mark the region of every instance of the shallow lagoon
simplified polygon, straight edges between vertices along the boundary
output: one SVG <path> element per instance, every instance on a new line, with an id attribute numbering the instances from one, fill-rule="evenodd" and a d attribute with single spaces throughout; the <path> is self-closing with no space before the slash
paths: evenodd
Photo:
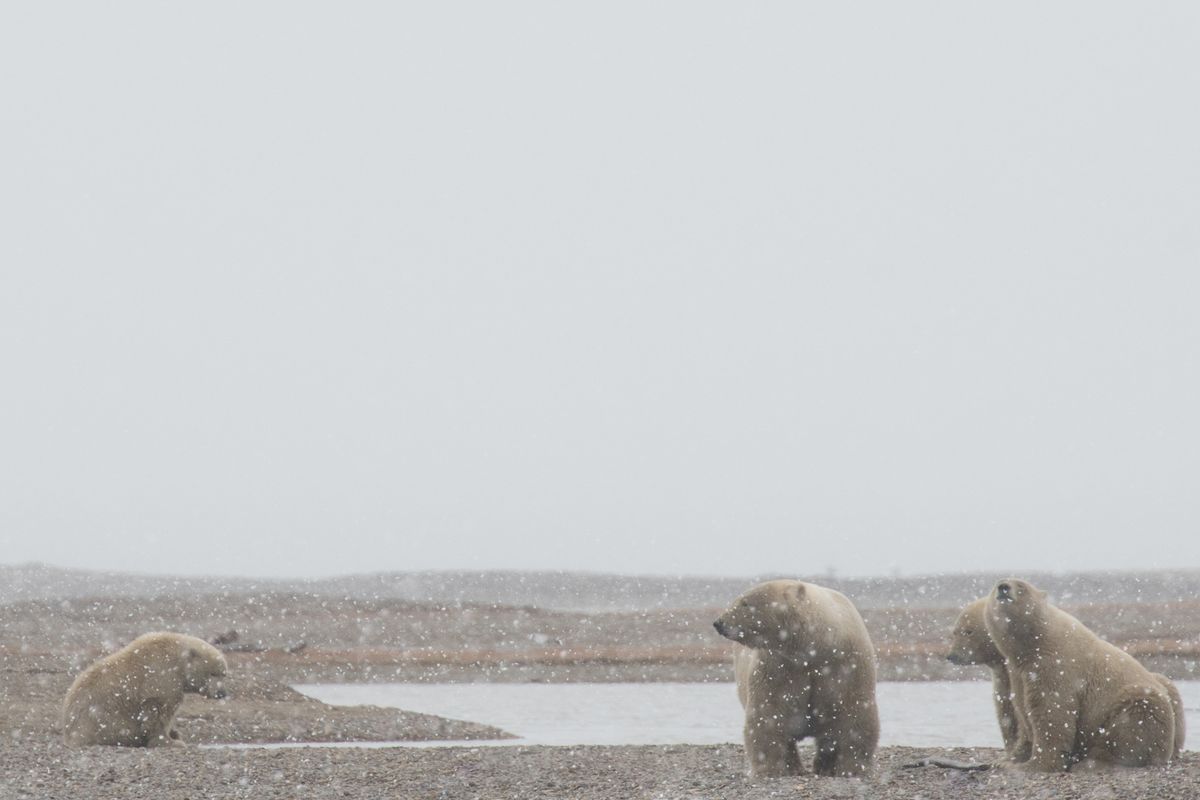
<path id="1" fill-rule="evenodd" d="M 742 712 L 732 683 L 615 683 L 507 684 L 503 683 L 435 684 L 396 683 L 392 684 L 313 684 L 294 687 L 305 694 L 332 705 L 379 705 L 484 723 L 505 729 L 522 738 L 494 742 L 498 744 L 581 745 L 715 744 L 741 741 Z M 919 747 L 1002 746 L 992 704 L 990 681 L 948 682 L 880 682 L 877 692 L 881 718 L 881 744 Z M 1188 712 L 1189 730 L 1200 736 L 1200 681 L 1177 681 Z M 1187 749 L 1196 749 L 1190 737 Z M 434 742 L 424 746 L 456 744 Z"/>

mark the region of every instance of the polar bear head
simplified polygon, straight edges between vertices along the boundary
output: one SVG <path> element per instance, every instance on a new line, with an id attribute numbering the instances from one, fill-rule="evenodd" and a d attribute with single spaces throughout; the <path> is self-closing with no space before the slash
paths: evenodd
<path id="1" fill-rule="evenodd" d="M 803 582 L 791 580 L 775 580 L 758 585 L 736 599 L 730 608 L 714 622 L 714 628 L 723 636 L 748 647 L 767 650 L 788 650 L 800 645 L 806 640 L 805 629 L 808 615 L 805 608 L 806 587 Z"/>
<path id="2" fill-rule="evenodd" d="M 987 597 L 983 597 L 967 605 L 959 615 L 950 638 L 950 650 L 946 658 L 952 663 L 962 665 L 973 665 L 977 664 L 994 665 L 1001 664 L 1004 659 L 992 640 L 987 630 L 985 616 Z"/>

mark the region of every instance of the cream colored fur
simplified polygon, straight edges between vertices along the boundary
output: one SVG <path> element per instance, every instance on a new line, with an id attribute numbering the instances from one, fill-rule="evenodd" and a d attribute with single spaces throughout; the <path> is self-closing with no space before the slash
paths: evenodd
<path id="1" fill-rule="evenodd" d="M 122 649 L 94 663 L 76 678 L 68 692 L 63 707 L 62 722 L 65 741 L 72 745 L 106 745 L 151 747 L 178 743 L 178 736 L 173 729 L 174 718 L 186 692 L 198 693 L 211 698 L 224 697 L 225 658 L 216 648 L 199 638 L 173 633 L 152 633 L 141 636 Z"/>
<path id="2" fill-rule="evenodd" d="M 1160 673 L 1150 673 L 1163 686 L 1171 702 L 1175 723 L 1175 729 L 1173 758 L 1178 758 L 1184 746 L 1186 734 L 1186 725 L 1185 710 L 1180 693 L 1172 681 L 1166 676 Z"/>
<path id="3" fill-rule="evenodd" d="M 1032 739 L 1031 758 L 1017 767 L 1033 771 L 1066 771 L 1077 765 L 1142 767 L 1167 764 L 1175 753 L 1176 722 L 1171 698 L 1165 686 L 1130 655 L 1099 638 L 1071 615 L 1049 604 L 1044 593 L 1023 580 L 1001 580 L 989 595 L 985 615 L 988 632 L 1005 659 L 1011 679 L 1022 697 Z"/>
<path id="4" fill-rule="evenodd" d="M 1031 747 L 1028 722 L 1023 709 L 1023 701 L 1017 697 L 1006 667 L 1004 657 L 996 647 L 988 633 L 984 617 L 987 597 L 983 597 L 967 605 L 960 613 L 951 636 L 948 660 L 958 665 L 985 665 L 991 670 L 993 677 L 993 702 L 1008 758 L 1017 762 L 1028 760 Z"/>
<path id="5" fill-rule="evenodd" d="M 744 741 L 751 774 L 767 776 L 796 775 L 802 772 L 797 744 L 802 738 L 814 737 L 816 748 L 813 770 L 817 775 L 860 776 L 870 767 L 878 741 L 879 725 L 875 696 L 876 668 L 873 647 L 862 619 L 850 601 L 837 591 L 798 581 L 772 581 L 756 587 L 740 597 L 714 624 L 719 632 L 739 644 L 734 662 L 738 694 L 745 711 Z"/>

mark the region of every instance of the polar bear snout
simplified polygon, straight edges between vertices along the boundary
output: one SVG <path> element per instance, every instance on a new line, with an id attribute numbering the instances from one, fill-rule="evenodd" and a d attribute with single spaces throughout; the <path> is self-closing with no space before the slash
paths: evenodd
<path id="1" fill-rule="evenodd" d="M 724 637 L 735 641 L 739 641 L 745 638 L 745 632 L 736 626 L 730 625 L 725 622 L 721 619 L 717 619 L 713 625 L 718 634 Z"/>
<path id="2" fill-rule="evenodd" d="M 1006 582 L 999 582 L 996 587 L 996 598 L 1002 602 L 1011 602 L 1014 598 L 1013 588 L 1012 585 Z"/>
<path id="3" fill-rule="evenodd" d="M 205 682 L 199 690 L 199 694 L 210 699 L 219 700 L 227 698 L 228 694 L 222 679 L 214 677 Z"/>

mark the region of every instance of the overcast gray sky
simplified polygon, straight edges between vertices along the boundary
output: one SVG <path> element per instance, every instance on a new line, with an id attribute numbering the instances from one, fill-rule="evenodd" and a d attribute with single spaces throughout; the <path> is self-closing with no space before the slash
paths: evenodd
<path id="1" fill-rule="evenodd" d="M 174 572 L 291 575 L 434 568 L 555 568 L 662 573 L 843 572 L 1200 567 L 1200 5 L 1193 3 L 685 3 L 34 3 L 6 6 L 0 17 L 0 364 L 0 561 Z"/>

